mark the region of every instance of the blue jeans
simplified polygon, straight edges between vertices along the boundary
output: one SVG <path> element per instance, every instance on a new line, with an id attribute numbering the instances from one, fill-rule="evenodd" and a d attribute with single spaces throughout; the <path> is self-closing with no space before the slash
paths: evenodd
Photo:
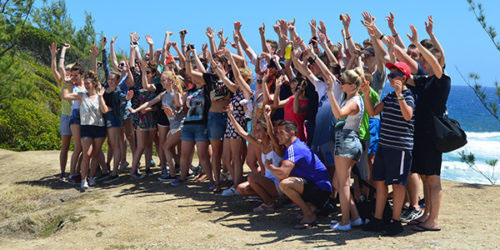
<path id="1" fill-rule="evenodd" d="M 182 128 L 181 137 L 181 141 L 208 141 L 208 130 L 206 125 L 202 124 L 184 124 Z"/>
<path id="2" fill-rule="evenodd" d="M 226 128 L 227 122 L 227 114 L 224 112 L 209 112 L 208 115 L 208 122 L 207 126 L 208 130 L 208 136 L 209 140 L 221 140 L 221 142 L 224 138 L 224 133 Z"/>

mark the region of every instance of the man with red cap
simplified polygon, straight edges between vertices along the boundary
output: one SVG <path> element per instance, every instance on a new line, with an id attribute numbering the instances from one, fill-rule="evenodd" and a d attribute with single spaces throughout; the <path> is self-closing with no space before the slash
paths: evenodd
<path id="1" fill-rule="evenodd" d="M 385 96 L 383 100 L 374 107 L 369 99 L 369 86 L 367 83 L 363 84 L 362 90 L 365 100 L 365 107 L 369 115 L 372 116 L 383 113 L 381 120 L 379 148 L 376 154 L 372 172 L 372 178 L 375 184 L 376 190 L 376 208 L 374 218 L 363 228 L 368 231 L 381 232 L 385 235 L 390 236 L 401 233 L 403 229 L 400 216 L 405 196 L 405 189 L 410 171 L 412 156 L 414 128 L 414 118 L 415 100 L 411 91 L 406 86 L 406 81 L 411 78 L 411 71 L 408 65 L 402 61 L 394 64 L 388 62 L 386 66 L 391 72 L 388 76 L 391 85 L 394 89 L 394 91 Z M 393 211 L 392 220 L 389 224 L 385 225 L 382 219 L 388 193 L 388 185 L 392 185 L 394 197 L 393 200 Z"/>

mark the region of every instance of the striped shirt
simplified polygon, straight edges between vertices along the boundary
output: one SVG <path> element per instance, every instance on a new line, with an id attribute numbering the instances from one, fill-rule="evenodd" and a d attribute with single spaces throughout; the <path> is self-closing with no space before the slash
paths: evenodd
<path id="1" fill-rule="evenodd" d="M 395 92 L 391 92 L 382 100 L 384 107 L 382 113 L 380 132 L 380 145 L 390 148 L 407 151 L 411 151 L 413 148 L 414 124 L 414 114 L 410 121 L 406 121 L 403 116 Z M 415 110 L 415 100 L 411 90 L 403 90 L 402 94 L 408 106 Z"/>

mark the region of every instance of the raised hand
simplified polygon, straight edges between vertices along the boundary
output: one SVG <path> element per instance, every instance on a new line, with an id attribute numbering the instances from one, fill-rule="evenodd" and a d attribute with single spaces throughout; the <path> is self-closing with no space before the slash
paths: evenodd
<path id="1" fill-rule="evenodd" d="M 266 119 L 270 119 L 271 114 L 272 110 L 272 109 L 269 105 L 265 105 L 264 108 L 264 115 Z"/>
<path id="2" fill-rule="evenodd" d="M 375 24 L 376 18 L 375 18 L 368 12 L 364 11 L 362 14 L 363 20 L 364 18 L 365 23 L 369 23 L 373 25 Z"/>
<path id="3" fill-rule="evenodd" d="M 63 49 L 69 49 L 71 47 L 70 44 L 66 43 L 63 44 Z"/>
<path id="4" fill-rule="evenodd" d="M 235 44 L 237 44 L 239 41 L 239 37 L 237 33 L 238 32 L 233 32 L 233 39 Z"/>
<path id="5" fill-rule="evenodd" d="M 184 39 L 187 33 L 187 30 L 182 30 L 178 33 L 180 34 L 180 38 L 183 39 Z"/>
<path id="6" fill-rule="evenodd" d="M 96 89 L 96 91 L 99 96 L 103 96 L 104 92 L 105 92 L 105 88 L 103 86 L 99 85 L 98 85 Z"/>
<path id="7" fill-rule="evenodd" d="M 212 39 L 214 38 L 215 30 L 211 30 L 213 29 L 211 27 L 207 27 L 206 32 L 206 34 L 209 39 L 212 38 Z"/>
<path id="8" fill-rule="evenodd" d="M 168 45 L 174 47 L 174 48 L 177 47 L 177 42 L 169 42 Z"/>
<path id="9" fill-rule="evenodd" d="M 116 42 L 117 36 L 116 36 L 112 38 L 110 42 L 110 44 L 114 44 L 115 40 Z"/>
<path id="10" fill-rule="evenodd" d="M 391 36 L 387 36 L 388 47 L 389 51 L 393 50 L 395 45 L 395 38 Z"/>
<path id="11" fill-rule="evenodd" d="M 173 34 L 173 32 L 171 31 L 165 31 L 165 36 L 172 36 Z"/>
<path id="12" fill-rule="evenodd" d="M 106 46 L 107 42 L 107 38 L 108 37 L 104 36 L 103 35 L 101 45 L 101 49 L 104 49 Z"/>
<path id="13" fill-rule="evenodd" d="M 126 95 L 126 100 L 131 100 L 132 99 L 134 95 L 134 91 L 133 90 L 129 90 Z"/>
<path id="14" fill-rule="evenodd" d="M 412 25 L 410 25 L 410 28 L 412 32 L 412 33 L 411 37 L 408 33 L 407 35 L 409 39 L 412 43 L 416 45 L 417 44 L 419 43 L 418 38 L 418 34 L 416 28 Z"/>
<path id="15" fill-rule="evenodd" d="M 363 95 L 368 96 L 369 96 L 370 90 L 370 85 L 369 81 L 364 80 L 362 84 L 360 89 L 363 94 Z"/>
<path id="16" fill-rule="evenodd" d="M 341 14 L 340 16 L 340 20 L 342 21 L 344 28 L 344 29 L 348 29 L 351 21 L 351 19 L 349 15 L 350 14 L 344 14 L 346 15 Z"/>
<path id="17" fill-rule="evenodd" d="M 389 16 L 386 16 L 386 19 L 388 23 L 389 28 L 392 30 L 394 30 L 394 20 L 395 20 L 394 16 L 392 12 L 390 12 Z"/>
<path id="18" fill-rule="evenodd" d="M 169 107 L 167 106 L 163 106 L 164 112 L 166 115 L 170 117 L 174 115 L 174 114 L 173 110 Z"/>
<path id="19" fill-rule="evenodd" d="M 323 33 L 319 32 L 318 36 L 319 40 L 320 43 L 322 44 L 326 44 L 326 35 Z"/>
<path id="20" fill-rule="evenodd" d="M 294 19 L 292 22 L 288 22 L 288 26 L 289 25 L 295 26 L 296 19 L 294 18 Z"/>
<path id="21" fill-rule="evenodd" d="M 277 32 L 278 36 L 281 34 L 280 26 L 278 20 L 275 25 L 274 24 L 273 28 L 276 34 Z"/>
<path id="22" fill-rule="evenodd" d="M 313 36 L 315 36 L 317 27 L 317 24 L 316 20 L 312 19 L 309 23 L 310 28 L 312 32 Z"/>
<path id="23" fill-rule="evenodd" d="M 287 28 L 288 30 L 290 26 L 289 26 L 285 20 L 279 20 L 279 23 L 281 32 L 285 32 L 286 34 Z M 291 26 L 293 26 L 292 24 Z"/>
<path id="24" fill-rule="evenodd" d="M 221 40 L 225 40 L 224 37 L 224 32 L 222 28 L 217 34 L 218 36 Z"/>
<path id="25" fill-rule="evenodd" d="M 234 30 L 239 33 L 242 26 L 242 25 L 239 21 L 235 21 L 237 22 L 234 22 Z"/>
<path id="26" fill-rule="evenodd" d="M 153 45 L 153 39 L 152 38 L 149 34 L 145 36 L 146 41 L 149 45 Z"/>
<path id="27" fill-rule="evenodd" d="M 262 35 L 266 34 L 265 33 L 265 23 L 263 23 L 262 26 L 259 27 L 259 33 Z"/>
<path id="28" fill-rule="evenodd" d="M 52 57 L 56 57 L 59 50 L 57 47 L 56 43 L 53 42 L 49 47 L 50 52 Z"/>
<path id="29" fill-rule="evenodd" d="M 326 36 L 326 27 L 323 21 L 320 21 L 320 27 L 318 27 L 318 31 L 321 33 L 325 34 Z"/>
<path id="30" fill-rule="evenodd" d="M 147 71 L 146 70 L 148 67 L 148 63 L 144 60 L 143 59 L 140 63 L 141 64 L 141 68 L 143 71 Z"/>
<path id="31" fill-rule="evenodd" d="M 206 43 L 205 42 L 202 46 L 202 51 L 205 55 L 206 52 L 208 52 L 208 44 Z"/>
<path id="32" fill-rule="evenodd" d="M 430 37 L 431 35 L 432 37 L 433 31 L 433 20 L 432 16 L 429 16 L 428 18 L 428 22 L 425 22 L 425 24 L 426 30 Z"/>

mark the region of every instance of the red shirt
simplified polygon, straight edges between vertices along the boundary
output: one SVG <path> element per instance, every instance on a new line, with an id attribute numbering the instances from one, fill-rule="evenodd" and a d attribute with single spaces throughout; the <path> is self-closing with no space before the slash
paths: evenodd
<path id="1" fill-rule="evenodd" d="M 293 112 L 293 104 L 295 96 L 293 95 L 292 95 L 287 103 L 284 107 L 284 120 L 286 120 L 294 122 L 298 127 L 298 135 L 299 139 L 305 142 L 307 141 L 307 137 L 305 128 L 304 124 L 306 113 L 301 114 L 297 114 Z M 308 100 L 299 100 L 299 106 L 303 106 L 308 104 Z"/>

